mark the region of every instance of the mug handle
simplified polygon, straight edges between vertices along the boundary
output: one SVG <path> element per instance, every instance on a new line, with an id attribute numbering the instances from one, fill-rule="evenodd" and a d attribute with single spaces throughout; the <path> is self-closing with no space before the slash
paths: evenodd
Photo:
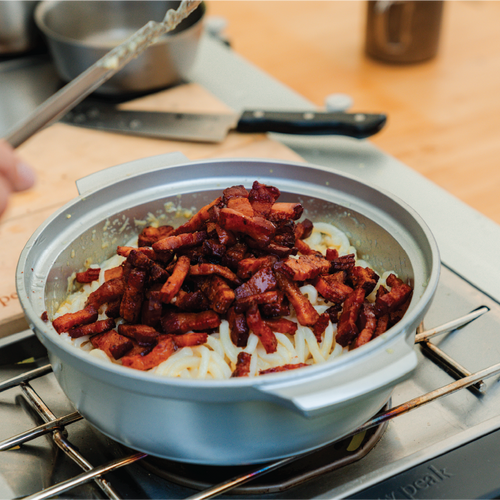
<path id="1" fill-rule="evenodd" d="M 413 1 L 384 1 L 376 1 L 374 11 L 375 35 L 379 46 L 386 52 L 393 55 L 397 55 L 403 53 L 408 47 L 411 41 L 411 24 L 415 6 Z M 401 21 L 398 32 L 398 41 L 391 41 L 389 38 L 389 11 L 397 5 L 401 6 Z"/>

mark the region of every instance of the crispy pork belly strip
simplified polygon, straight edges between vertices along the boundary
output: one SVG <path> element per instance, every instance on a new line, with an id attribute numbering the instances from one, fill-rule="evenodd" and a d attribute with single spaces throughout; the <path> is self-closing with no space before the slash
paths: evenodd
<path id="1" fill-rule="evenodd" d="M 142 305 L 141 312 L 141 323 L 148 326 L 152 327 L 156 327 L 159 323 L 161 319 L 163 305 L 162 304 L 160 291 L 148 291 Z"/>
<path id="2" fill-rule="evenodd" d="M 178 348 L 188 347 L 192 347 L 205 344 L 208 338 L 208 334 L 203 332 L 190 332 L 192 333 L 187 333 L 179 335 L 174 335 L 173 339 Z"/>
<path id="3" fill-rule="evenodd" d="M 179 310 L 184 311 L 192 312 L 205 310 L 209 308 L 209 302 L 206 296 L 199 290 L 192 292 L 187 292 L 181 289 L 175 296 L 175 305 Z"/>
<path id="4" fill-rule="evenodd" d="M 93 281 L 95 281 L 99 279 L 100 272 L 100 268 L 90 268 L 85 271 L 77 273 L 76 274 L 76 281 L 80 283 L 89 283 Z"/>
<path id="5" fill-rule="evenodd" d="M 285 261 L 284 261 L 282 269 L 290 275 L 294 281 L 303 281 L 316 278 L 318 275 L 328 273 L 331 265 L 329 261 L 320 255 L 302 255 L 297 259 L 293 258 L 289 258 Z"/>
<path id="6" fill-rule="evenodd" d="M 227 206 L 228 202 L 233 198 L 248 198 L 249 194 L 246 188 L 242 185 L 236 185 L 231 187 L 224 189 L 222 199 L 223 204 Z"/>
<path id="7" fill-rule="evenodd" d="M 342 304 L 334 304 L 334 305 L 328 308 L 325 312 L 329 315 L 330 321 L 334 324 L 338 323 L 339 318 L 342 310 Z"/>
<path id="8" fill-rule="evenodd" d="M 351 269 L 349 274 L 353 283 L 356 288 L 362 287 L 365 291 L 367 297 L 374 289 L 380 279 L 379 275 L 369 268 L 364 268 L 360 266 L 355 266 Z"/>
<path id="9" fill-rule="evenodd" d="M 231 339 L 234 345 L 238 347 L 246 347 L 247 345 L 249 334 L 249 328 L 247 323 L 245 313 L 237 313 L 234 308 L 230 308 L 227 314 L 227 320 L 229 324 L 230 333 Z"/>
<path id="10" fill-rule="evenodd" d="M 234 271 L 238 270 L 237 269 L 238 263 L 247 255 L 248 247 L 245 243 L 239 242 L 228 248 L 220 263 Z"/>
<path id="11" fill-rule="evenodd" d="M 96 290 L 90 294 L 86 302 L 86 306 L 92 306 L 98 309 L 102 305 L 119 299 L 123 296 L 125 289 L 125 279 L 121 277 L 111 279 L 105 282 Z"/>
<path id="12" fill-rule="evenodd" d="M 269 326 L 265 324 L 265 323 L 262 319 L 257 305 L 253 305 L 246 313 L 246 317 L 247 323 L 250 329 L 260 340 L 267 354 L 276 352 L 278 343 L 276 337 Z"/>
<path id="13" fill-rule="evenodd" d="M 387 293 L 378 295 L 375 302 L 379 317 L 380 316 L 395 310 L 406 302 L 411 296 L 412 292 L 412 288 L 407 285 L 393 274 L 392 274 L 387 277 L 386 281 L 387 285 L 391 287 L 391 290 Z"/>
<path id="14" fill-rule="evenodd" d="M 226 247 L 235 245 L 236 243 L 236 238 L 233 232 L 224 229 L 218 224 L 215 225 L 215 230 L 220 243 L 226 246 Z"/>
<path id="15" fill-rule="evenodd" d="M 67 313 L 53 320 L 52 324 L 55 330 L 60 334 L 64 332 L 68 332 L 72 328 L 79 326 L 84 325 L 95 322 L 98 317 L 98 312 L 96 307 L 89 306 L 84 309 L 73 313 Z"/>
<path id="16" fill-rule="evenodd" d="M 168 304 L 179 291 L 189 271 L 190 265 L 190 259 L 186 256 L 181 255 L 178 259 L 171 275 L 164 284 L 161 289 L 160 298 L 163 302 Z"/>
<path id="17" fill-rule="evenodd" d="M 213 311 L 209 310 L 210 311 L 203 311 L 198 313 L 182 312 L 177 313 L 169 310 L 161 319 L 161 324 L 164 332 L 170 334 L 181 334 L 186 333 L 192 330 L 194 331 L 211 330 L 219 327 L 221 322 L 219 315 Z"/>
<path id="18" fill-rule="evenodd" d="M 273 332 L 276 332 L 286 334 L 295 335 L 298 326 L 295 322 L 290 320 L 286 318 L 280 317 L 282 318 L 264 319 L 265 324 L 269 326 Z"/>
<path id="19" fill-rule="evenodd" d="M 100 349 L 106 353 L 110 358 L 119 359 L 132 350 L 135 344 L 129 339 L 121 335 L 115 330 L 108 330 L 110 331 L 93 336 L 90 340 L 95 349 Z"/>
<path id="20" fill-rule="evenodd" d="M 211 208 L 216 206 L 220 204 L 223 198 L 219 197 L 198 211 L 190 220 L 173 231 L 172 235 L 179 235 L 185 233 L 193 233 L 200 230 L 204 225 L 206 221 L 210 219 Z"/>
<path id="21" fill-rule="evenodd" d="M 262 184 L 257 181 L 254 181 L 248 197 L 256 216 L 267 218 L 271 211 L 272 206 L 280 196 L 280 192 L 279 189 L 273 186 L 269 186 Z"/>
<path id="22" fill-rule="evenodd" d="M 151 248 L 145 246 L 137 248 L 129 246 L 117 246 L 117 254 L 124 257 L 128 258 L 131 252 L 135 252 L 138 256 L 143 255 L 148 258 L 152 260 L 156 260 L 157 256 L 155 251 Z M 145 261 L 143 261 L 142 265 L 133 263 L 134 266 L 139 267 L 145 267 Z M 137 260 L 141 257 L 136 257 Z"/>
<path id="23" fill-rule="evenodd" d="M 327 300 L 334 303 L 341 303 L 345 301 L 348 296 L 352 293 L 353 289 L 337 278 L 338 273 L 334 274 L 327 274 L 318 276 L 315 280 L 314 285 L 319 294 Z"/>
<path id="24" fill-rule="evenodd" d="M 275 233 L 276 229 L 273 223 L 261 217 L 248 217 L 235 210 L 227 208 L 220 209 L 219 219 L 219 223 L 221 227 L 227 230 L 245 234 L 263 246 L 267 245 L 271 240 Z"/>
<path id="25" fill-rule="evenodd" d="M 275 203 L 271 206 L 271 210 L 269 214 L 269 221 L 275 222 L 285 220 L 298 220 L 301 216 L 303 212 L 303 206 L 299 203 L 291 203 L 279 202 Z"/>
<path id="26" fill-rule="evenodd" d="M 225 254 L 227 249 L 226 246 L 220 243 L 214 239 L 205 240 L 202 245 L 202 249 L 204 254 L 208 256 L 221 258 Z"/>
<path id="27" fill-rule="evenodd" d="M 168 236 L 160 240 L 153 244 L 153 250 L 162 252 L 169 250 L 176 250 L 183 249 L 199 245 L 207 238 L 207 234 L 205 230 L 192 233 L 183 233 L 178 235 Z"/>
<path id="28" fill-rule="evenodd" d="M 258 294 L 252 295 L 238 299 L 234 304 L 236 312 L 242 313 L 250 309 L 253 305 L 270 304 L 282 303 L 283 299 L 283 292 L 274 290 Z"/>
<path id="29" fill-rule="evenodd" d="M 110 281 L 110 280 L 123 277 L 124 273 L 124 269 L 122 265 L 109 269 L 105 270 L 104 273 L 104 280 L 106 281 Z"/>
<path id="30" fill-rule="evenodd" d="M 93 335 L 103 333 L 112 329 L 115 327 L 115 321 L 112 319 L 105 319 L 84 325 L 71 328 L 68 333 L 71 338 L 79 338 L 88 335 Z"/>
<path id="31" fill-rule="evenodd" d="M 314 227 L 312 222 L 308 219 L 304 219 L 304 220 L 295 224 L 295 228 L 294 230 L 295 234 L 295 238 L 300 240 L 308 238 L 312 233 Z"/>
<path id="32" fill-rule="evenodd" d="M 252 257 L 246 258 L 238 262 L 237 274 L 239 278 L 244 279 L 248 279 L 252 277 L 257 271 L 263 267 L 271 267 L 278 260 L 276 256 L 272 255 L 266 255 L 261 257 Z"/>
<path id="33" fill-rule="evenodd" d="M 177 347 L 171 335 L 159 335 L 157 344 L 148 354 L 142 355 L 126 356 L 122 358 L 122 365 L 139 370 L 148 370 L 158 365 L 169 358 L 175 351 Z"/>
<path id="34" fill-rule="evenodd" d="M 238 300 L 248 296 L 262 293 L 276 289 L 277 285 L 276 278 L 271 267 L 264 267 L 258 271 L 246 282 L 235 289 L 236 299 Z"/>
<path id="35" fill-rule="evenodd" d="M 360 331 L 354 342 L 354 348 L 357 348 L 369 342 L 372 338 L 376 329 L 377 323 L 377 319 L 375 313 L 374 305 L 364 302 L 359 317 L 359 325 Z"/>
<path id="36" fill-rule="evenodd" d="M 241 285 L 241 280 L 228 268 L 224 266 L 216 264 L 206 263 L 202 263 L 200 264 L 192 265 L 189 269 L 189 276 L 200 276 L 217 275 L 223 278 L 231 283 L 235 286 Z"/>
<path id="37" fill-rule="evenodd" d="M 154 345 L 157 339 L 160 334 L 156 329 L 147 325 L 139 324 L 120 324 L 118 327 L 118 333 L 126 337 L 136 340 L 139 345 L 144 346 Z"/>
<path id="38" fill-rule="evenodd" d="M 375 338 L 387 331 L 389 324 L 389 316 L 390 315 L 386 314 L 382 316 L 381 316 L 377 319 L 377 323 L 376 328 L 373 334 L 372 338 Z"/>
<path id="39" fill-rule="evenodd" d="M 332 260 L 330 272 L 334 273 L 338 271 L 348 271 L 352 269 L 355 265 L 355 254 L 348 254 L 343 256 L 340 256 Z M 328 258 L 328 249 L 327 251 L 327 260 Z"/>
<path id="40" fill-rule="evenodd" d="M 357 325 L 358 317 L 359 313 L 365 297 L 365 291 L 361 288 L 356 288 L 349 296 L 344 303 L 342 312 L 338 323 L 336 341 L 343 347 L 349 345 L 359 332 Z"/>
<path id="41" fill-rule="evenodd" d="M 233 378 L 240 377 L 244 377 L 248 376 L 250 372 L 251 354 L 244 352 L 239 352 L 237 358 L 236 366 L 231 376 Z"/>
<path id="42" fill-rule="evenodd" d="M 120 316 L 126 321 L 130 323 L 137 323 L 140 316 L 144 294 L 145 287 L 147 280 L 147 272 L 138 268 L 133 268 L 128 276 L 124 292 L 120 306 Z"/>
<path id="43" fill-rule="evenodd" d="M 228 200 L 227 207 L 228 208 L 236 211 L 247 217 L 254 217 L 255 214 L 251 204 L 248 198 L 242 197 L 235 197 Z"/>
<path id="44" fill-rule="evenodd" d="M 259 375 L 263 375 L 271 373 L 275 373 L 287 371 L 303 367 L 309 366 L 308 364 L 304 363 L 298 363 L 296 364 L 288 364 L 271 368 L 259 371 Z"/>
<path id="45" fill-rule="evenodd" d="M 234 302 L 235 298 L 235 294 L 234 292 L 224 279 L 217 275 L 213 275 L 206 279 L 200 284 L 200 288 L 204 295 L 208 298 L 211 309 L 220 314 L 225 314 Z"/>
<path id="46" fill-rule="evenodd" d="M 322 342 L 323 336 L 323 335 L 330 321 L 329 313 L 325 312 L 319 316 L 319 317 L 318 321 L 312 326 L 312 330 L 318 343 Z"/>
<path id="47" fill-rule="evenodd" d="M 138 247 L 151 247 L 153 243 L 169 235 L 175 229 L 171 226 L 163 226 L 157 227 L 148 226 L 143 229 L 140 234 L 138 238 Z"/>
<path id="48" fill-rule="evenodd" d="M 304 326 L 312 326 L 319 320 L 319 313 L 314 308 L 307 297 L 301 293 L 297 284 L 292 280 L 282 271 L 278 269 L 275 273 L 279 288 L 284 292 L 292 305 L 296 313 L 298 322 Z"/>
<path id="49" fill-rule="evenodd" d="M 307 245 L 304 241 L 300 239 L 296 239 L 295 245 L 299 253 L 303 255 L 312 255 L 320 253 L 318 252 Z"/>

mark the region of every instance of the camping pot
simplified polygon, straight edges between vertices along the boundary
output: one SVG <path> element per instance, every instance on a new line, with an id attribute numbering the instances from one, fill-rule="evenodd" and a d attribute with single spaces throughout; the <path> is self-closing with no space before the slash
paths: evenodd
<path id="1" fill-rule="evenodd" d="M 21 254 L 16 275 L 18 294 L 29 324 L 48 351 L 55 375 L 64 392 L 83 416 L 100 431 L 126 446 L 155 456 L 183 462 L 217 465 L 233 465 L 263 462 L 311 450 L 338 439 L 354 430 L 374 415 L 387 401 L 394 386 L 409 376 L 418 363 L 414 347 L 415 332 L 430 304 L 438 283 L 440 260 L 434 237 L 416 212 L 389 193 L 329 168 L 302 163 L 256 159 L 218 159 L 191 161 L 178 153 L 142 159 L 101 171 L 77 182 L 80 195 L 48 219 L 32 236 Z M 337 227 L 348 234 L 360 257 L 367 259 L 375 269 L 393 270 L 414 288 L 412 300 L 404 317 L 380 337 L 329 362 L 286 372 L 225 380 L 198 380 L 161 377 L 98 359 L 60 338 L 50 323 L 41 319 L 44 312 L 51 318 L 67 294 L 68 278 L 76 271 L 84 270 L 86 262 L 99 263 L 108 258 L 135 234 L 149 214 L 165 213 L 165 206 L 200 208 L 219 196 L 225 188 L 234 185 L 251 186 L 254 180 L 281 189 L 280 201 L 301 201 L 305 216 L 313 221 L 334 222 Z M 171 219 L 168 212 L 164 223 L 179 224 L 187 219 L 176 218 L 174 209 Z"/>

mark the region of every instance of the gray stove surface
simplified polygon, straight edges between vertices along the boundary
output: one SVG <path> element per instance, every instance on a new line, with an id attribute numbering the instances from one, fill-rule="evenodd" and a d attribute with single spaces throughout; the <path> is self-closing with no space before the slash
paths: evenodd
<path id="1" fill-rule="evenodd" d="M 309 162 L 324 165 L 351 174 L 391 191 L 418 211 L 431 228 L 438 242 L 444 267 L 437 294 L 425 321 L 426 328 L 433 327 L 465 314 L 482 305 L 488 306 L 490 311 L 463 328 L 433 341 L 472 372 L 494 364 L 500 359 L 500 281 L 500 263 L 496 255 L 500 246 L 500 227 L 396 160 L 375 148 L 370 142 L 339 137 L 317 138 L 299 138 L 274 134 L 273 138 L 289 146 Z M 468 390 L 463 390 L 391 421 L 382 439 L 363 460 L 293 489 L 270 495 L 265 498 L 328 498 L 345 497 L 422 462 L 500 428 L 500 392 L 497 376 L 486 380 L 486 392 L 481 397 Z M 248 63 L 218 41 L 205 36 L 192 78 L 234 109 L 253 108 L 311 109 L 312 104 Z M 15 498 L 31 494 L 81 472 L 58 453 L 48 437 L 41 437 L 18 449 L 0 453 L 0 498 Z M 31 109 L 56 90 L 59 84 L 48 59 L 23 64 L 9 61 L 10 67 L 0 65 L 0 81 L 1 95 L 0 130 L 2 134 Z M 169 483 L 148 473 L 138 463 L 109 475 L 108 479 L 123 498 L 185 498 L 193 494 L 194 490 Z M 412 378 L 396 387 L 391 402 L 396 405 L 449 383 L 454 379 L 423 355 L 417 346 L 420 363 Z M 123 450 L 82 421 L 68 427 L 69 439 L 94 466 L 123 454 Z M 27 411 L 19 389 L 10 389 L 0 394 L 0 441 L 33 426 L 35 421 Z M 74 411 L 51 374 L 32 382 L 33 386 L 57 416 Z M 103 495 L 92 483 L 66 494 L 65 498 L 99 498 Z M 0 357 L 3 348 L 15 350 L 26 343 L 29 332 L 22 333 L 0 340 Z M 0 380 L 4 380 L 33 365 L 0 365 Z M 39 75 L 37 88 L 26 86 L 26 72 Z M 11 102 L 22 93 L 23 104 L 5 109 L 4 102 Z M 20 77 L 25 83 L 22 89 L 14 83 Z M 20 358 L 29 357 L 29 352 L 21 352 Z"/>

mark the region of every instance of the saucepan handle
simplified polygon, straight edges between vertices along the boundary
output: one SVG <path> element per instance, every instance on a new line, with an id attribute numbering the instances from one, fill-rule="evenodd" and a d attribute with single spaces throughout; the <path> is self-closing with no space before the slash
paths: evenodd
<path id="1" fill-rule="evenodd" d="M 315 417 L 328 412 L 335 406 L 342 406 L 350 401 L 379 394 L 387 394 L 395 385 L 408 377 L 417 365 L 417 356 L 413 348 L 401 336 L 401 340 L 389 343 L 382 353 L 375 359 L 368 359 L 360 363 L 354 363 L 355 367 L 345 366 L 340 370 L 330 376 L 323 376 L 307 379 L 303 382 L 298 384 L 291 384 L 287 382 L 281 382 L 274 384 L 266 384 L 258 388 L 265 398 L 295 411 L 307 417 Z"/>
<path id="2" fill-rule="evenodd" d="M 107 185 L 115 183 L 126 178 L 169 166 L 179 165 L 189 162 L 189 158 L 179 152 L 170 153 L 141 159 L 107 168 L 84 177 L 76 181 L 76 186 L 80 195 L 83 196 Z"/>

